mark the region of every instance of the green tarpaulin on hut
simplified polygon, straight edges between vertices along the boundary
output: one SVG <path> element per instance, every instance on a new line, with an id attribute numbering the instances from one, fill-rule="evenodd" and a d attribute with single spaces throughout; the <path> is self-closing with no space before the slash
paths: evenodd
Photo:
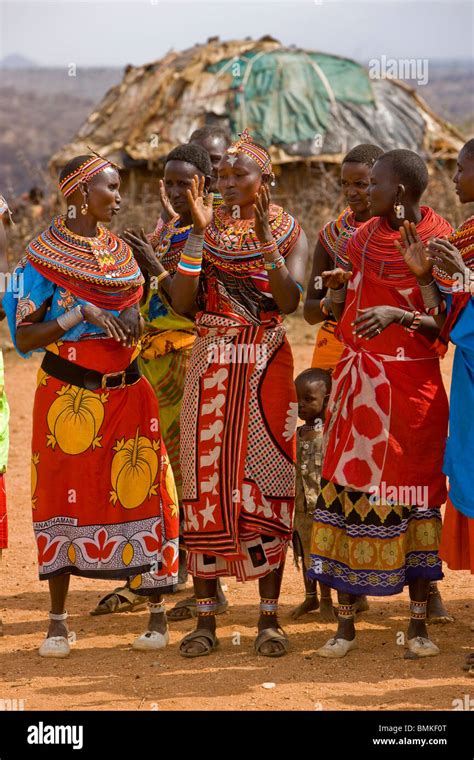
<path id="1" fill-rule="evenodd" d="M 290 144 L 314 139 L 318 135 L 324 135 L 327 129 L 331 111 L 331 105 L 339 102 L 357 105 L 374 105 L 374 98 L 369 78 L 363 68 L 353 61 L 317 53 L 286 50 L 279 50 L 269 52 L 249 51 L 240 57 L 226 58 L 206 69 L 218 75 L 226 74 L 231 77 L 231 91 L 229 109 L 233 134 L 238 133 L 248 125 L 255 140 L 266 145 L 279 144 Z"/>

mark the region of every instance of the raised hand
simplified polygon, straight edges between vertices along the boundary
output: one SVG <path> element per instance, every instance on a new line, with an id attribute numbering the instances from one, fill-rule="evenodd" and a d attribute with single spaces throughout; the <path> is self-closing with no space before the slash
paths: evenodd
<path id="1" fill-rule="evenodd" d="M 165 186 L 163 180 L 159 180 L 159 188 L 160 198 L 163 210 L 163 221 L 168 224 L 174 224 L 179 218 L 179 214 L 176 213 L 166 192 Z"/>
<path id="2" fill-rule="evenodd" d="M 422 278 L 432 271 L 433 261 L 428 252 L 427 246 L 421 241 L 414 223 L 405 220 L 403 226 L 399 228 L 401 237 L 401 241 L 394 241 L 394 244 L 398 251 L 403 255 L 405 262 L 415 277 Z"/>
<path id="3" fill-rule="evenodd" d="M 352 271 L 346 271 L 341 268 L 334 268 L 336 269 L 323 271 L 321 274 L 321 276 L 324 287 L 334 289 L 339 289 L 351 279 L 352 275 Z"/>
<path id="4" fill-rule="evenodd" d="M 195 174 L 192 180 L 191 188 L 187 190 L 187 198 L 193 221 L 193 234 L 202 235 L 204 231 L 211 221 L 213 216 L 213 195 L 211 192 L 204 197 L 205 177 L 200 178 Z"/>
<path id="5" fill-rule="evenodd" d="M 154 273 L 156 261 L 156 255 L 151 244 L 150 244 L 142 227 L 139 233 L 133 230 L 125 230 L 121 236 L 125 241 L 132 248 L 134 256 L 141 270 L 151 273 Z"/>
<path id="6" fill-rule="evenodd" d="M 470 271 L 466 265 L 458 249 L 449 241 L 443 238 L 435 238 L 429 241 L 429 252 L 434 263 L 448 275 L 452 275 L 458 273 L 466 274 Z"/>
<path id="7" fill-rule="evenodd" d="M 263 182 L 256 197 L 253 208 L 255 216 L 255 221 L 254 226 L 256 235 L 261 243 L 271 242 L 273 238 L 270 226 L 269 218 L 270 198 L 270 192 L 268 186 Z"/>

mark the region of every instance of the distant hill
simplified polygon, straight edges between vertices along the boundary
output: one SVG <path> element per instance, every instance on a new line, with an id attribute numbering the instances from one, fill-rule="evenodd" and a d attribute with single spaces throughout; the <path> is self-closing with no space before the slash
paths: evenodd
<path id="1" fill-rule="evenodd" d="M 10 197 L 26 191 L 34 185 L 44 185 L 48 161 L 53 153 L 73 136 L 94 107 L 98 104 L 108 89 L 121 81 L 123 73 L 121 68 L 78 68 L 75 73 L 67 68 L 41 68 L 22 56 L 10 55 L 0 61 L 0 192 Z M 442 63 L 430 62 L 428 83 L 418 88 L 419 93 L 437 113 L 458 126 L 471 137 L 474 131 L 474 95 L 472 85 L 474 77 L 474 63 L 466 61 L 451 61 Z"/>
<path id="2" fill-rule="evenodd" d="M 474 130 L 474 60 L 463 60 L 459 61 L 429 62 L 429 70 L 428 83 L 423 86 L 415 86 L 420 96 L 428 102 L 432 109 L 447 120 L 458 126 L 466 132 L 467 136 L 473 136 Z"/>
<path id="3" fill-rule="evenodd" d="M 79 69 L 70 77 L 68 69 L 0 69 L 0 192 L 11 197 L 26 191 L 35 185 L 45 186 L 46 170 L 51 155 L 73 136 L 94 107 L 102 98 L 109 88 L 118 83 L 122 77 L 122 69 Z"/>
<path id="4" fill-rule="evenodd" d="M 19 54 L 10 54 L 1 59 L 0 60 L 0 69 L 12 69 L 16 70 L 21 69 L 30 69 L 36 67 L 37 65 L 35 62 Z"/>

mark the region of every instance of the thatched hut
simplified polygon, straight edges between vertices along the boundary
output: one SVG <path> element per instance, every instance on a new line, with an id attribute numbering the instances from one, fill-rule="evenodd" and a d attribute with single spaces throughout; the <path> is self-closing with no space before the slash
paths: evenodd
<path id="1" fill-rule="evenodd" d="M 206 124 L 225 124 L 235 136 L 247 125 L 256 140 L 270 148 L 278 180 L 277 193 L 299 217 L 323 213 L 337 199 L 337 176 L 330 166 L 338 165 L 346 152 L 360 142 L 374 142 L 387 150 L 400 146 L 417 151 L 435 166 L 454 158 L 462 144 L 462 135 L 434 113 L 412 88 L 393 79 L 372 79 L 360 64 L 345 58 L 284 46 L 274 39 L 267 37 L 257 41 L 249 40 L 223 42 L 213 39 L 182 52 L 170 52 L 158 61 L 138 67 L 127 66 L 121 83 L 110 90 L 80 129 L 75 138 L 52 158 L 51 167 L 56 176 L 60 167 L 73 156 L 86 152 L 89 145 L 123 166 L 127 193 L 132 200 L 140 201 L 154 189 L 161 162 L 172 147 L 186 141 L 193 130 Z"/>

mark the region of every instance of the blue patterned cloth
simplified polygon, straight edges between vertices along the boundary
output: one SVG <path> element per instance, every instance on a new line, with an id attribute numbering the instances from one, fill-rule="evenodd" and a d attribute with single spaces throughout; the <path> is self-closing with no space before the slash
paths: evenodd
<path id="1" fill-rule="evenodd" d="M 16 327 L 23 320 L 29 321 L 27 317 L 47 301 L 51 301 L 43 322 L 51 321 L 78 305 L 85 305 L 86 301 L 74 295 L 69 291 L 58 286 L 38 272 L 26 259 L 22 259 L 14 270 L 3 299 L 3 307 L 6 314 L 11 335 L 16 349 L 20 355 L 27 358 L 34 352 L 23 353 L 18 349 L 16 341 Z M 78 341 L 87 336 L 107 337 L 102 329 L 87 322 L 81 322 L 62 335 L 61 341 Z M 111 314 L 118 316 L 119 312 L 110 310 Z M 45 351 L 44 347 L 33 351 Z"/>
<path id="2" fill-rule="evenodd" d="M 449 496 L 456 509 L 469 518 L 474 518 L 473 460 L 474 456 L 474 428 L 472 417 L 474 406 L 474 298 L 471 298 L 461 313 L 450 333 L 450 339 L 456 346 L 453 367 L 450 402 L 449 435 L 446 446 L 443 471 L 449 478 Z M 448 296 L 448 309 L 452 299 Z"/>

